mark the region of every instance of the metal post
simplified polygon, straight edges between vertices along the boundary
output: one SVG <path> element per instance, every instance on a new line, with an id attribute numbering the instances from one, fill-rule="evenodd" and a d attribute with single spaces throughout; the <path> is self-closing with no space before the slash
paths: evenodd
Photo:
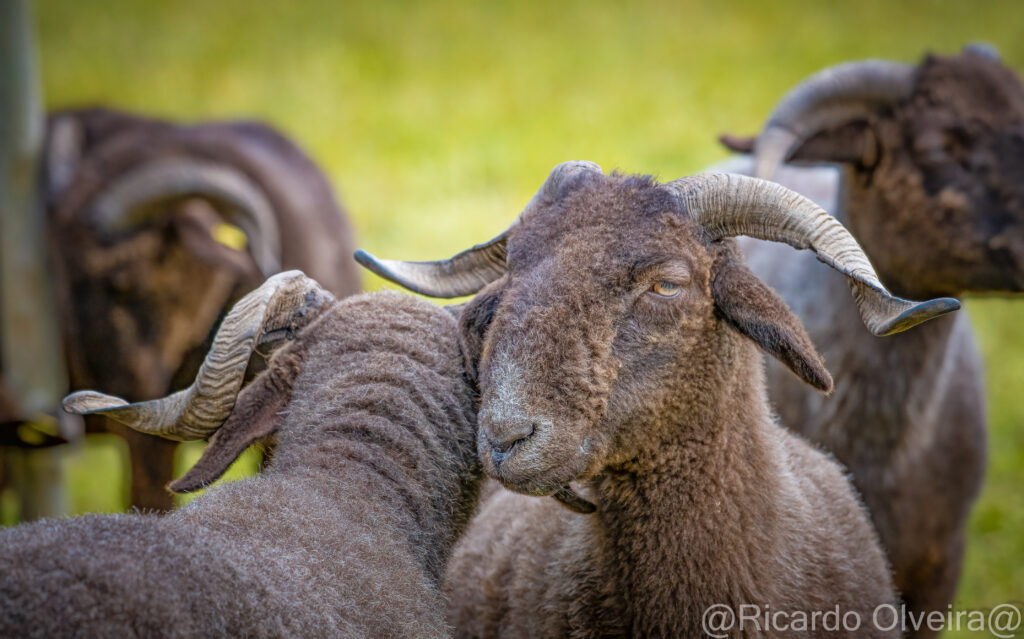
<path id="1" fill-rule="evenodd" d="M 34 40 L 28 0 L 0 0 L 0 355 L 3 361 L 0 382 L 6 385 L 17 402 L 20 419 L 38 421 L 37 415 L 58 410 L 60 399 L 67 389 L 58 319 L 48 265 L 45 213 L 40 192 L 40 172 L 44 127 Z M 42 515 L 61 514 L 64 508 L 60 467 L 53 459 L 41 459 L 46 451 L 35 451 L 27 457 L 33 461 L 24 465 L 26 475 L 14 480 L 31 489 L 28 493 L 48 503 L 23 505 L 23 511 Z"/>

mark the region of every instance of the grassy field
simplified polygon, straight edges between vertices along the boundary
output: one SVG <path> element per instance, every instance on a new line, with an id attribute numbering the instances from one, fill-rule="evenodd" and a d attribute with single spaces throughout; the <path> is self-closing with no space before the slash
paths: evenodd
<path id="1" fill-rule="evenodd" d="M 590 158 L 606 167 L 670 178 L 692 173 L 726 155 L 714 142 L 719 131 L 753 132 L 785 89 L 825 65 L 869 56 L 916 62 L 928 51 L 953 52 L 969 41 L 986 40 L 998 46 L 1008 64 L 1024 71 L 1023 5 L 1018 2 L 886 1 L 665 2 L 638 0 L 629 3 L 561 2 L 274 2 L 191 0 L 155 3 L 132 0 L 40 0 L 36 5 L 46 100 L 51 107 L 102 103 L 180 119 L 257 117 L 275 124 L 303 144 L 332 178 L 352 215 L 362 246 L 381 254 L 415 259 L 445 256 L 504 229 L 556 162 Z M 1024 398 L 1024 333 L 1018 321 L 1024 301 L 970 300 L 968 304 L 987 360 L 992 433 L 990 470 L 985 492 L 974 513 L 959 606 L 971 608 L 1024 599 Z M 75 512 L 123 509 L 122 449 L 110 438 L 70 453 L 72 498 Z M 182 465 L 195 458 L 195 447 L 183 450 Z"/>

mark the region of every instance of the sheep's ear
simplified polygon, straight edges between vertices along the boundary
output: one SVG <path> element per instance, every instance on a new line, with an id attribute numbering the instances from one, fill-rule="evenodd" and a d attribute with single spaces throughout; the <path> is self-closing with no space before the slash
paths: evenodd
<path id="1" fill-rule="evenodd" d="M 791 152 L 788 162 L 822 162 L 855 164 L 863 166 L 873 166 L 877 160 L 878 152 L 877 141 L 868 123 L 863 121 L 847 123 L 832 129 L 819 132 L 806 140 Z M 729 150 L 739 153 L 748 154 L 753 153 L 757 136 L 746 137 L 729 134 L 721 134 L 718 140 Z"/>
<path id="2" fill-rule="evenodd" d="M 487 329 L 492 321 L 501 297 L 492 285 L 478 293 L 475 298 L 461 306 L 461 314 L 459 318 L 460 334 L 460 344 L 465 362 L 466 373 L 470 382 L 475 386 L 478 379 L 477 374 L 479 362 L 483 355 L 484 341 Z"/>
<path id="3" fill-rule="evenodd" d="M 731 326 L 785 365 L 806 383 L 826 393 L 832 392 L 833 381 L 800 321 L 775 292 L 758 278 L 737 257 L 727 255 L 716 261 L 711 290 L 718 313 Z"/>
<path id="4" fill-rule="evenodd" d="M 210 439 L 200 459 L 184 476 L 170 483 L 167 489 L 176 493 L 195 491 L 210 484 L 220 477 L 237 458 L 252 444 L 273 434 L 278 428 L 282 413 L 290 401 L 294 382 L 298 373 L 300 358 L 294 353 L 280 353 L 272 360 L 270 368 L 259 375 L 240 393 L 229 417 Z"/>
<path id="5" fill-rule="evenodd" d="M 756 141 L 756 136 L 743 136 L 727 133 L 723 133 L 718 137 L 719 142 L 729 150 L 736 153 L 749 154 L 753 152 Z"/>

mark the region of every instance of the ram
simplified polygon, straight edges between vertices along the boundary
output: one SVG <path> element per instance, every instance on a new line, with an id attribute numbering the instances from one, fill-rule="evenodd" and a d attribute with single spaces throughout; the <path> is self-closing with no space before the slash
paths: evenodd
<path id="1" fill-rule="evenodd" d="M 959 307 L 955 300 L 941 299 L 918 304 L 893 297 L 882 287 L 857 244 L 840 224 L 809 200 L 770 182 L 724 174 L 687 178 L 660 185 L 643 176 L 604 175 L 594 163 L 577 162 L 558 165 L 514 225 L 496 239 L 439 263 L 383 261 L 361 252 L 357 259 L 383 276 L 436 297 L 477 293 L 460 316 L 470 370 L 480 389 L 478 447 L 487 473 L 518 493 L 553 496 L 577 513 L 554 503 L 500 490 L 488 496 L 447 572 L 452 618 L 460 636 L 702 636 L 703 613 L 713 605 L 791 611 L 842 610 L 861 618 L 859 636 L 889 636 L 870 624 L 874 607 L 895 602 L 888 568 L 867 516 L 838 464 L 777 424 L 769 409 L 757 347 L 775 356 L 810 386 L 829 393 L 833 381 L 798 320 L 778 297 L 744 266 L 732 236 L 748 235 L 809 249 L 848 278 L 866 326 L 877 335 L 896 332 Z"/>
<path id="2" fill-rule="evenodd" d="M 181 509 L 166 515 L 98 515 L 28 524 L 0 531 L 0 635 L 30 637 L 114 636 L 201 637 L 438 637 L 450 635 L 440 586 L 450 551 L 474 508 L 482 475 L 476 452 L 472 390 L 465 378 L 457 324 L 451 314 L 429 303 L 393 292 L 358 296 L 339 302 L 298 271 L 278 275 L 240 301 L 226 318 L 192 387 L 166 398 L 134 405 L 88 390 L 64 400 L 71 410 L 104 414 L 147 432 L 177 439 L 211 438 L 202 459 L 171 488 L 191 491 L 212 481 L 252 442 L 276 433 L 277 447 L 270 466 L 255 477 L 213 488 Z M 251 353 L 277 347 L 266 368 L 237 396 Z"/>
<path id="3" fill-rule="evenodd" d="M 919 66 L 880 61 L 848 63 L 822 71 L 794 88 L 780 103 L 757 139 L 723 138 L 732 149 L 755 152 L 755 159 L 735 158 L 732 168 L 769 177 L 810 196 L 815 189 L 862 245 L 883 282 L 896 293 L 910 296 L 959 295 L 975 292 L 1015 293 L 1024 290 L 1024 84 L 990 49 L 973 46 L 956 56 L 928 56 Z M 984 476 L 987 432 L 981 362 L 966 315 L 951 316 L 892 339 L 878 340 L 862 331 L 842 280 L 809 259 L 795 260 L 764 243 L 744 245 L 752 269 L 779 291 L 821 346 L 836 380 L 837 392 L 829 398 L 815 396 L 777 366 L 768 366 L 769 393 L 784 423 L 834 454 L 849 470 L 867 505 L 894 569 L 896 585 L 913 613 L 948 609 L 959 577 L 967 518 Z M 786 160 L 836 163 L 839 169 L 807 168 L 779 163 Z"/>
<path id="4" fill-rule="evenodd" d="M 52 290 L 36 293 L 55 296 L 63 338 L 70 389 L 103 387 L 134 402 L 159 397 L 188 384 L 209 345 L 209 336 L 230 305 L 268 276 L 285 268 L 303 269 L 338 297 L 359 291 L 358 269 L 348 254 L 353 235 L 324 175 L 299 148 L 270 127 L 252 122 L 215 122 L 184 126 L 104 109 L 54 112 L 49 119 L 44 172 Z M 142 509 L 169 509 L 174 503 L 163 487 L 172 477 L 174 443 L 123 429 L 131 451 L 132 483 L 131 504 Z M 4 343 L 18 345 L 16 336 Z"/>

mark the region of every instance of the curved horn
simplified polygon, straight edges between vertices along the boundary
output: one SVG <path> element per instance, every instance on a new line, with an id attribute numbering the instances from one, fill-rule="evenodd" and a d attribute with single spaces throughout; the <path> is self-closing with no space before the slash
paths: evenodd
<path id="1" fill-rule="evenodd" d="M 903 331 L 920 323 L 958 309 L 960 302 L 951 298 L 940 298 L 924 302 L 913 302 L 894 296 L 882 285 L 862 248 L 842 224 L 808 198 L 772 182 L 733 174 L 704 174 L 674 181 L 665 185 L 685 203 L 692 217 L 706 232 L 712 240 L 744 235 L 763 240 L 786 243 L 795 248 L 813 250 L 818 259 L 847 276 L 864 324 L 874 335 L 887 335 Z"/>
<path id="2" fill-rule="evenodd" d="M 813 75 L 787 93 L 776 107 L 757 139 L 754 151 L 756 159 L 755 176 L 770 180 L 778 166 L 785 162 L 796 147 L 820 131 L 859 118 L 865 117 L 883 105 L 894 104 L 909 94 L 913 86 L 915 67 L 911 65 L 880 60 L 868 60 L 831 66 Z"/>
<path id="3" fill-rule="evenodd" d="M 92 206 L 92 212 L 97 225 L 103 230 L 120 230 L 141 224 L 158 209 L 155 205 L 170 200 L 188 197 L 202 197 L 217 203 L 230 219 L 245 232 L 248 238 L 249 251 L 263 274 L 268 277 L 280 270 L 280 232 L 273 208 L 261 189 L 248 177 L 239 171 L 219 163 L 183 158 L 164 158 L 145 163 L 131 170 L 113 182 L 97 196 Z"/>
<path id="4" fill-rule="evenodd" d="M 433 261 L 404 261 L 380 259 L 361 249 L 357 250 L 354 255 L 355 260 L 370 271 L 411 291 L 432 297 L 453 298 L 473 294 L 504 274 L 506 259 L 506 230 L 488 242 L 474 246 L 445 260 Z"/>
<path id="5" fill-rule="evenodd" d="M 93 391 L 80 391 L 67 396 L 63 403 L 65 411 L 81 414 L 102 414 L 136 430 L 180 441 L 205 438 L 217 430 L 231 412 L 243 380 L 250 356 L 258 344 L 309 321 L 308 311 L 334 299 L 314 281 L 299 271 L 293 270 L 273 276 L 257 289 L 244 297 L 235 305 L 218 330 L 209 353 L 201 366 L 194 383 L 188 388 L 161 399 L 131 404 L 122 399 Z"/>
<path id="6" fill-rule="evenodd" d="M 591 162 L 581 161 L 570 161 L 559 164 L 552 170 L 547 179 L 510 227 L 488 242 L 474 246 L 445 260 L 416 262 L 379 259 L 362 249 L 356 251 L 354 256 L 357 262 L 369 270 L 382 277 L 414 292 L 432 297 L 451 298 L 474 294 L 487 285 L 501 277 L 505 273 L 507 252 L 506 245 L 507 234 L 530 212 L 557 199 L 563 186 L 567 185 L 582 175 L 595 172 L 603 175 L 600 166 Z"/>

